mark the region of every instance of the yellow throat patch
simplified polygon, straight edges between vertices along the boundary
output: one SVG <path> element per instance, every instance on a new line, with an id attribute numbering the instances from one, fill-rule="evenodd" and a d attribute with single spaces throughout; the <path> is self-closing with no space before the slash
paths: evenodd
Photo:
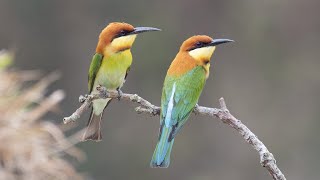
<path id="1" fill-rule="evenodd" d="M 209 47 L 205 47 L 199 48 L 189 51 L 189 55 L 194 58 L 197 62 L 197 64 L 202 65 L 206 72 L 206 79 L 207 77 L 208 79 L 210 70 L 209 71 L 210 65 L 210 61 L 211 57 L 214 52 L 216 47 L 214 46 L 207 46 Z"/>
<path id="2" fill-rule="evenodd" d="M 214 52 L 215 48 L 215 46 L 209 46 L 205 47 L 199 48 L 189 51 L 189 55 L 195 59 L 195 60 L 200 61 L 206 60 L 210 60 L 211 57 Z"/>
<path id="3" fill-rule="evenodd" d="M 130 49 L 132 46 L 134 42 L 137 35 L 138 34 L 131 34 L 133 35 L 129 35 L 116 38 L 111 42 L 111 47 L 117 51 L 122 51 L 128 49 Z"/>

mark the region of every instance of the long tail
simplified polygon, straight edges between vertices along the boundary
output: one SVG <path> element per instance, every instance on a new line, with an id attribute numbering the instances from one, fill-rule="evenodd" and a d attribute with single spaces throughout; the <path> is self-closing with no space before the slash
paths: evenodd
<path id="1" fill-rule="evenodd" d="M 170 139 L 170 136 L 172 132 L 172 127 L 166 127 L 166 125 L 163 125 L 161 128 L 159 135 L 159 140 L 155 149 L 152 159 L 150 163 L 150 167 L 155 168 L 166 168 L 169 166 L 170 162 L 170 156 L 172 148 L 174 141 L 174 139 Z"/>
<path id="2" fill-rule="evenodd" d="M 84 134 L 83 135 L 82 141 L 92 140 L 95 141 L 100 141 L 102 140 L 101 127 L 101 123 L 103 112 L 99 115 L 95 115 L 95 113 L 93 111 L 93 106 L 92 109 L 89 121 L 88 121 L 86 130 Z"/>

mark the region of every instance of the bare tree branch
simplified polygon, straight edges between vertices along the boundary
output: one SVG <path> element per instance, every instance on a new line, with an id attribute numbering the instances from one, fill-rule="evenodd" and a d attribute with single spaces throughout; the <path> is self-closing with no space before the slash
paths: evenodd
<path id="1" fill-rule="evenodd" d="M 64 124 L 69 124 L 67 123 L 73 122 L 80 118 L 80 117 L 90 106 L 92 102 L 96 99 L 116 98 L 120 98 L 121 100 L 130 101 L 140 104 L 141 106 L 137 107 L 136 110 L 139 113 L 149 113 L 153 115 L 159 115 L 160 113 L 160 107 L 158 107 L 152 104 L 146 100 L 142 98 L 136 94 L 119 94 L 118 91 L 107 91 L 105 87 L 99 86 L 98 85 L 97 89 L 99 92 L 99 94 L 93 94 L 82 96 L 79 97 L 79 101 L 83 104 L 70 116 L 63 119 Z"/>
<path id="2" fill-rule="evenodd" d="M 274 180 L 286 180 L 286 178 L 278 167 L 275 159 L 272 153 L 270 153 L 266 146 L 262 143 L 254 133 L 238 119 L 233 116 L 228 110 L 224 98 L 219 98 L 220 108 L 212 108 L 200 106 L 196 106 L 193 111 L 196 114 L 208 116 L 212 117 L 216 117 L 224 123 L 228 125 L 237 131 L 245 140 L 248 143 L 259 153 L 260 159 L 260 164 L 268 170 Z M 132 94 L 120 93 L 120 94 L 116 91 L 107 91 L 105 87 L 100 86 L 96 88 L 99 92 L 99 94 L 93 94 L 79 97 L 79 100 L 82 104 L 72 115 L 63 119 L 65 124 L 76 121 L 90 106 L 93 100 L 97 99 L 114 98 L 118 98 L 122 100 L 129 101 L 139 104 L 140 106 L 136 107 L 135 111 L 139 113 L 146 113 L 155 116 L 160 114 L 160 107 L 154 105 L 149 102 L 136 94 Z"/>

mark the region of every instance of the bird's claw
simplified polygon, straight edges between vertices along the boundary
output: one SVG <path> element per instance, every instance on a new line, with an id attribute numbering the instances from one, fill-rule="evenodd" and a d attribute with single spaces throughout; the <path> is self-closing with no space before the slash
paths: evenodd
<path id="1" fill-rule="evenodd" d="M 83 95 L 85 96 L 81 95 L 79 97 L 79 101 L 80 103 L 84 103 L 87 99 L 88 98 L 88 94 Z"/>
<path id="2" fill-rule="evenodd" d="M 199 106 L 200 105 L 196 104 L 193 110 L 194 113 L 197 114 L 197 109 L 198 111 Z"/>
<path id="3" fill-rule="evenodd" d="M 96 90 L 100 92 L 100 93 L 104 91 L 105 91 L 105 87 L 99 84 L 96 86 Z"/>
<path id="4" fill-rule="evenodd" d="M 117 99 L 120 101 L 121 98 L 123 94 L 123 93 L 119 88 L 117 89 L 118 95 Z"/>

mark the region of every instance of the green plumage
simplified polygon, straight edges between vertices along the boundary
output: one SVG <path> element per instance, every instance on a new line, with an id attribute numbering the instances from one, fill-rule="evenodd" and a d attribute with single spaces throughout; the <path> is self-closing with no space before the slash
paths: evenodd
<path id="1" fill-rule="evenodd" d="M 198 66 L 190 71 L 180 76 L 171 76 L 167 74 L 165 79 L 162 93 L 161 104 L 160 127 L 159 136 L 159 140 L 154 153 L 151 163 L 151 167 L 168 167 L 170 162 L 170 155 L 175 136 L 176 136 L 186 122 L 190 114 L 194 108 L 197 103 L 206 81 L 205 72 L 202 66 Z"/>
<path id="2" fill-rule="evenodd" d="M 88 76 L 88 87 L 89 93 L 91 93 L 97 73 L 101 65 L 103 57 L 103 55 L 97 53 L 93 56 L 92 61 L 90 65 Z"/>
<path id="3" fill-rule="evenodd" d="M 93 56 L 88 75 L 88 87 L 89 93 L 98 93 L 96 89 L 97 85 L 101 85 L 107 88 L 107 90 L 115 90 L 119 89 L 123 86 L 127 74 L 132 62 L 132 55 L 129 49 L 127 50 L 121 51 L 108 56 L 104 56 L 97 53 Z M 92 110 L 91 116 L 87 126 L 88 126 L 83 138 L 83 140 L 94 140 L 98 141 L 101 140 L 101 125 L 100 125 L 103 112 L 106 106 L 110 103 L 111 99 L 107 98 L 108 99 L 98 99 L 93 101 Z"/>

